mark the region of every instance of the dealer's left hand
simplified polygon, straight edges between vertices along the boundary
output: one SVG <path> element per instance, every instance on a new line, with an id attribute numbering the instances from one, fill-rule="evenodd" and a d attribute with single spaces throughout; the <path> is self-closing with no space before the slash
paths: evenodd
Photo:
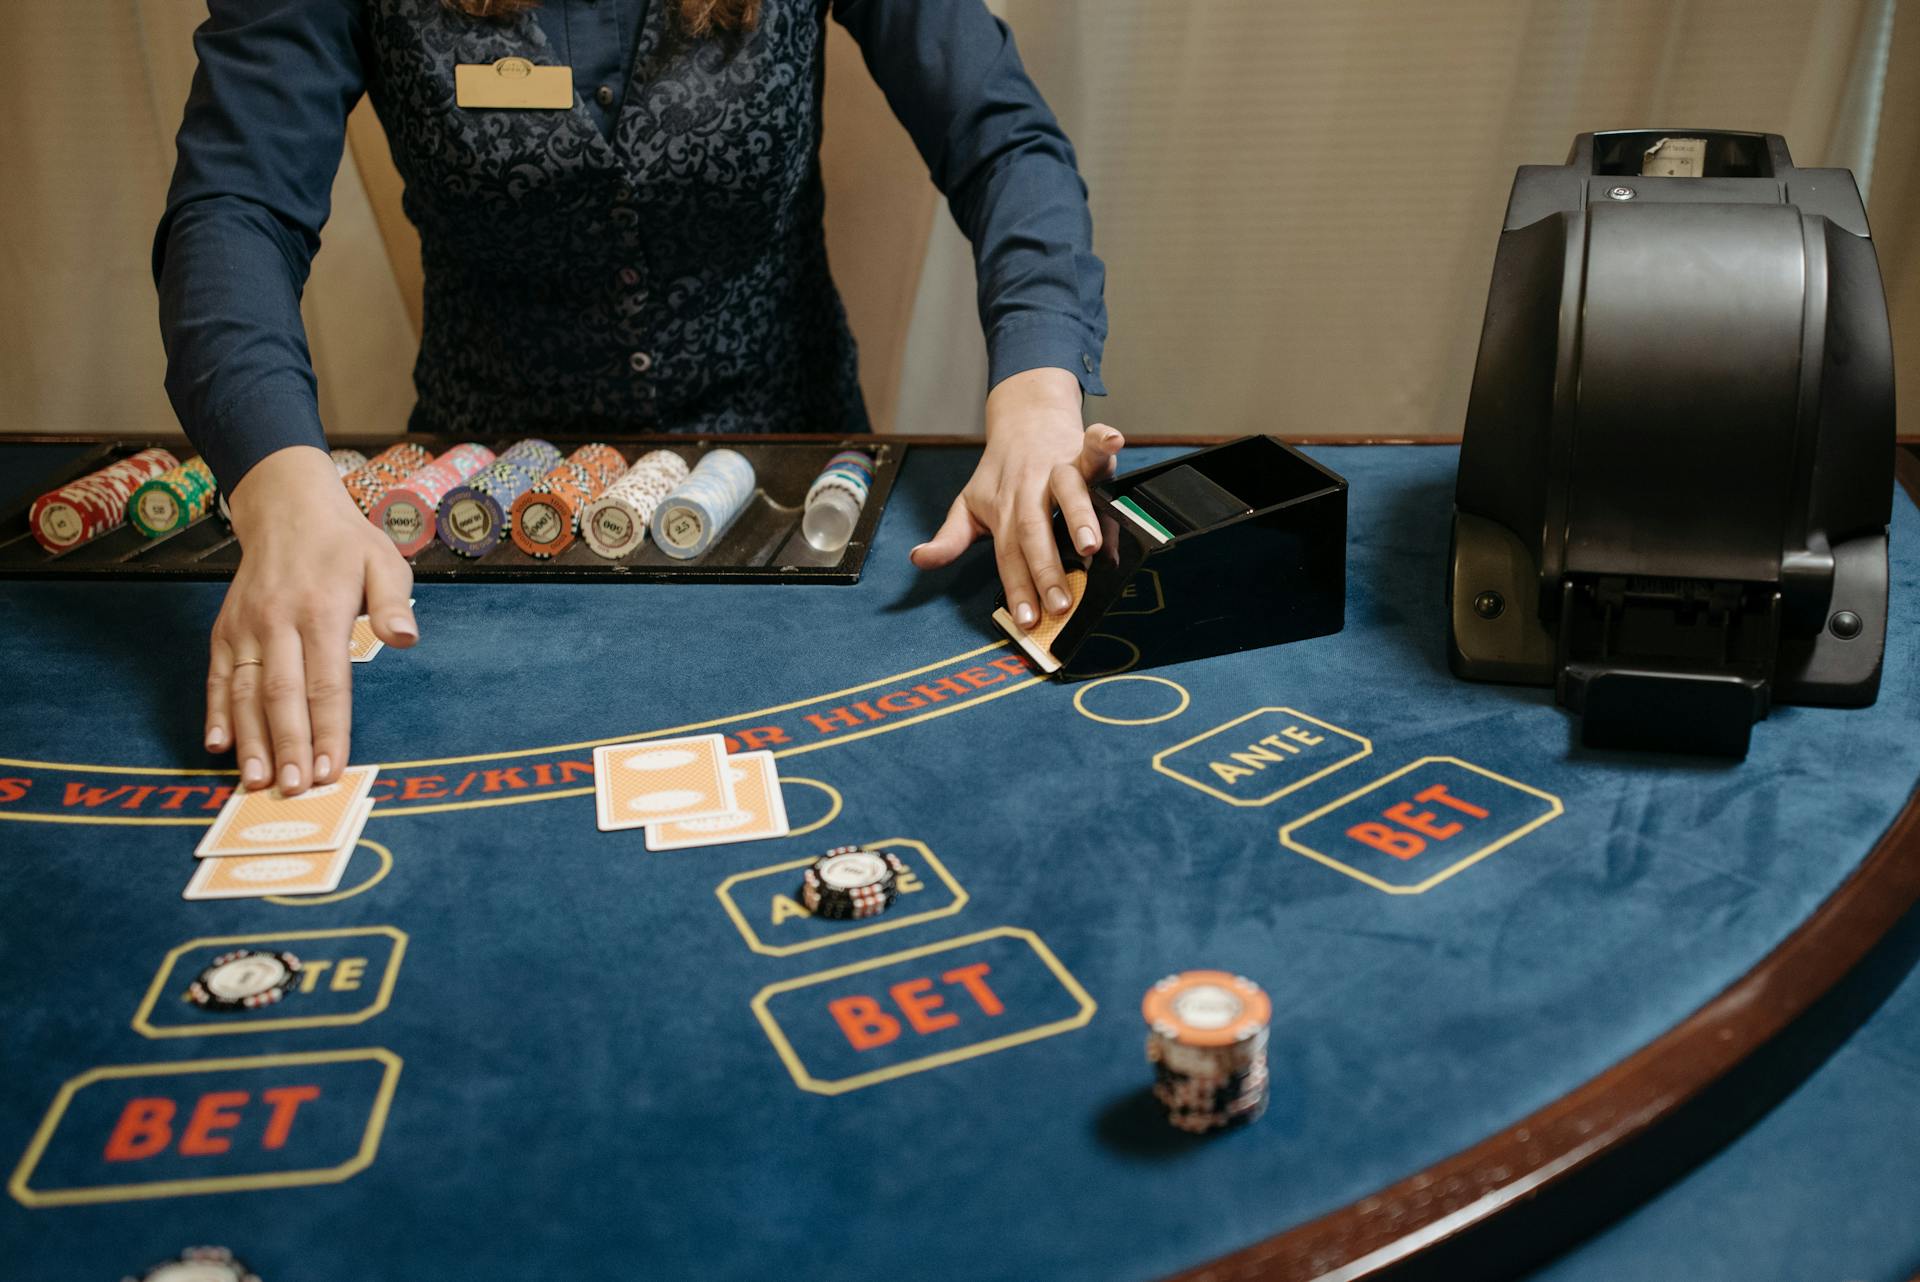
<path id="1" fill-rule="evenodd" d="M 1040 600 L 1051 614 L 1065 615 L 1072 606 L 1051 528 L 1051 510 L 1058 505 L 1076 548 L 1085 556 L 1100 548 L 1100 535 L 1087 484 L 1111 475 L 1124 440 L 1119 431 L 1102 423 L 1082 428 L 1080 383 L 1068 370 L 1046 367 L 1012 375 L 995 386 L 987 398 L 985 420 L 986 447 L 979 464 L 933 538 L 911 550 L 911 560 L 922 571 L 948 565 L 981 536 L 990 534 L 1008 606 L 1016 622 L 1027 628 L 1037 623 Z"/>

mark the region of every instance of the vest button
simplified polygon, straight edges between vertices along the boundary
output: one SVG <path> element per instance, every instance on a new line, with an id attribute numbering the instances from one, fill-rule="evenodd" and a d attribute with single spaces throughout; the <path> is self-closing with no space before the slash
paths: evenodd
<path id="1" fill-rule="evenodd" d="M 595 99 L 601 107 L 608 108 L 612 106 L 614 99 L 614 92 L 608 85 L 600 85 L 595 92 Z"/>
<path id="2" fill-rule="evenodd" d="M 633 199 L 634 190 L 630 184 L 621 181 L 613 188 L 613 198 L 616 204 L 627 204 Z"/>
<path id="3" fill-rule="evenodd" d="M 635 372 L 644 374 L 651 368 L 653 361 L 651 355 L 643 351 L 635 351 L 629 357 L 630 368 Z"/>
<path id="4" fill-rule="evenodd" d="M 631 267 L 623 267 L 618 274 L 618 278 L 623 287 L 632 288 L 640 282 L 640 273 Z"/>

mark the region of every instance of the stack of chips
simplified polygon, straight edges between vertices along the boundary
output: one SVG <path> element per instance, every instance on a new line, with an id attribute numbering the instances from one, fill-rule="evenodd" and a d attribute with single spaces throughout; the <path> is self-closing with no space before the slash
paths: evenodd
<path id="1" fill-rule="evenodd" d="M 662 500 L 689 476 L 687 464 L 673 451 L 657 450 L 644 455 L 588 505 L 581 519 L 581 535 L 595 553 L 610 560 L 625 556 L 639 547 Z"/>
<path id="2" fill-rule="evenodd" d="M 459 555 L 478 558 L 488 554 L 505 537 L 513 502 L 563 461 L 559 449 L 543 439 L 529 438 L 513 445 L 471 479 L 449 490 L 440 502 L 437 525 L 440 541 Z"/>
<path id="3" fill-rule="evenodd" d="M 371 521 L 391 538 L 404 556 L 412 557 L 433 541 L 438 505 L 445 494 L 492 463 L 496 457 L 491 450 L 480 444 L 470 442 L 456 446 L 387 490 L 369 514 Z"/>
<path id="4" fill-rule="evenodd" d="M 802 530 L 804 538 L 815 550 L 825 553 L 838 552 L 847 545 L 869 494 L 874 473 L 874 458 L 861 450 L 846 450 L 835 454 L 810 486 L 805 497 Z"/>
<path id="5" fill-rule="evenodd" d="M 208 512 L 217 489 L 215 478 L 204 459 L 195 457 L 142 484 L 129 502 L 128 519 L 145 537 L 156 538 L 183 528 Z"/>
<path id="6" fill-rule="evenodd" d="M 592 501 L 626 471 L 625 461 L 617 449 L 597 442 L 581 447 L 513 502 L 510 514 L 511 538 L 522 551 L 537 559 L 548 559 L 566 550 L 577 538 L 581 515 Z"/>
<path id="7" fill-rule="evenodd" d="M 749 461 L 737 451 L 722 448 L 710 450 L 700 458 L 689 475 L 664 498 L 653 512 L 649 530 L 661 551 L 677 559 L 692 559 L 708 551 L 742 512 L 755 491 L 755 473 Z"/>
<path id="8" fill-rule="evenodd" d="M 214 1246 L 188 1247 L 172 1259 L 156 1264 L 143 1272 L 139 1278 L 125 1276 L 121 1282 L 261 1282 L 260 1277 L 228 1248 Z"/>
<path id="9" fill-rule="evenodd" d="M 336 473 L 344 482 L 350 475 L 367 466 L 368 458 L 357 450 L 342 448 L 330 450 L 330 454 Z M 218 495 L 217 504 L 220 518 L 230 525 L 232 519 L 226 495 L 223 491 Z"/>
<path id="10" fill-rule="evenodd" d="M 178 460 L 168 450 L 158 448 L 143 450 L 36 499 L 29 510 L 29 525 L 35 539 L 49 553 L 61 553 L 119 526 L 125 520 L 129 501 L 142 484 L 178 467 Z"/>
<path id="11" fill-rule="evenodd" d="M 801 891 L 802 905 L 813 915 L 829 919 L 856 919 L 876 916 L 891 906 L 897 895 L 899 877 L 907 871 L 904 862 L 892 853 L 845 845 L 829 851 L 804 870 Z"/>
<path id="12" fill-rule="evenodd" d="M 297 956 L 285 951 L 242 948 L 217 956 L 189 986 L 185 996 L 189 1002 L 206 1009 L 222 1011 L 237 1011 L 251 1009 L 280 1002 L 299 980 L 302 968 Z"/>
<path id="13" fill-rule="evenodd" d="M 343 478 L 343 482 L 362 512 L 370 515 L 387 492 L 433 460 L 431 453 L 418 443 L 402 442 L 388 448 Z"/>
<path id="14" fill-rule="evenodd" d="M 1202 1133 L 1258 1118 L 1266 1108 L 1270 1078 L 1266 1060 L 1272 1004 L 1262 989 L 1248 979 L 1221 971 L 1198 970 L 1170 976 L 1151 987 L 1141 1005 L 1149 1030 L 1146 1056 L 1155 1069 L 1154 1095 L 1167 1110 L 1170 1123 L 1183 1131 Z"/>
<path id="15" fill-rule="evenodd" d="M 330 458 L 334 466 L 337 476 L 343 478 L 365 466 L 369 460 L 360 451 L 349 448 L 330 449 Z"/>

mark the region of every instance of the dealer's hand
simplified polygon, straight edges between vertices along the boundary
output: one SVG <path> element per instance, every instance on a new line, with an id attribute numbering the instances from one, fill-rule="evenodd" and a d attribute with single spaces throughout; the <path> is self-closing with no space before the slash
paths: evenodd
<path id="1" fill-rule="evenodd" d="M 911 550 L 911 561 L 923 571 L 948 565 L 981 535 L 992 535 L 999 572 L 1010 612 L 1021 627 L 1033 627 L 1041 599 L 1051 614 L 1065 614 L 1072 607 L 1051 529 L 1051 510 L 1058 505 L 1076 548 L 1085 556 L 1100 548 L 1100 533 L 1088 492 L 1088 482 L 1110 476 L 1124 437 L 1104 423 L 1082 428 L 1080 385 L 1067 370 L 1046 367 L 1010 376 L 995 386 L 987 398 L 985 422 L 986 447 L 978 466 L 933 538 Z"/>
<path id="2" fill-rule="evenodd" d="M 294 446 L 273 453 L 250 469 L 228 498 L 243 556 L 213 630 L 207 684 L 205 747 L 215 753 L 233 746 L 245 788 L 277 784 L 289 794 L 335 779 L 347 763 L 351 720 L 351 673 L 348 649 L 352 625 L 364 601 L 374 631 L 387 645 L 404 648 L 418 640 L 418 629 L 409 604 L 412 572 L 393 543 L 366 520 L 341 484 L 328 454 L 311 446 Z"/>

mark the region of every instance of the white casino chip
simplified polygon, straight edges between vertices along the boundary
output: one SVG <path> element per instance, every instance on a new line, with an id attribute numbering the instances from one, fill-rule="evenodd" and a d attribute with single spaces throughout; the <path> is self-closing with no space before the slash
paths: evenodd
<path id="1" fill-rule="evenodd" d="M 269 954 L 254 954 L 215 967 L 204 979 L 205 986 L 214 997 L 227 1002 L 238 1002 L 271 990 L 289 978 L 289 969 L 279 958 Z"/>
<path id="2" fill-rule="evenodd" d="M 1182 1022 L 1195 1029 L 1216 1029 L 1225 1027 L 1239 1017 L 1245 1006 L 1239 998 L 1224 988 L 1211 984 L 1197 986 L 1178 995 L 1173 1002 L 1173 1010 Z"/>
<path id="3" fill-rule="evenodd" d="M 841 890 L 852 890 L 884 883 L 890 872 L 890 867 L 882 856 L 870 851 L 863 850 L 828 857 L 818 866 L 818 875 L 825 885 Z"/>

